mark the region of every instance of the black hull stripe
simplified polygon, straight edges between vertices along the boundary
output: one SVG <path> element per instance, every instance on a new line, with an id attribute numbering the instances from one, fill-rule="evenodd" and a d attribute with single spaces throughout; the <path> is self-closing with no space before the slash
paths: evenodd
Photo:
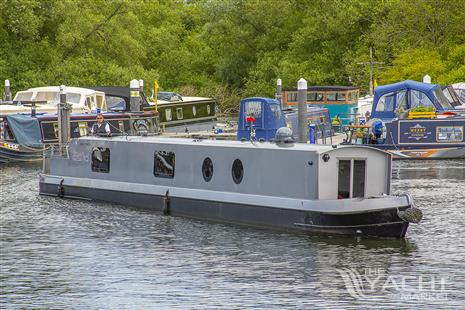
<path id="1" fill-rule="evenodd" d="M 401 221 L 397 214 L 397 208 L 368 212 L 360 214 L 332 215 L 314 211 L 310 211 L 268 207 L 190 199 L 184 198 L 170 197 L 170 215 L 178 216 L 256 227 L 277 230 L 282 230 L 303 233 L 324 233 L 354 235 L 362 235 L 403 238 L 409 224 Z M 63 186 L 64 198 L 89 199 L 117 203 L 123 205 L 133 206 L 156 211 L 163 211 L 166 197 L 146 194 L 113 191 L 95 188 L 86 188 Z M 40 182 L 40 195 L 58 196 L 59 189 L 56 184 L 48 184 Z M 404 210 L 408 206 L 400 208 Z"/>

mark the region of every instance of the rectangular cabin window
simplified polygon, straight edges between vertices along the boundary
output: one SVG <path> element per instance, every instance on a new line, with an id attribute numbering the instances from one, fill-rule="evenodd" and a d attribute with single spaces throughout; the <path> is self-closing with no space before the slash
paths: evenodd
<path id="1" fill-rule="evenodd" d="M 315 101 L 324 101 L 324 93 L 316 93 L 315 99 L 317 100 Z"/>
<path id="2" fill-rule="evenodd" d="M 260 118 L 262 114 L 262 102 L 260 101 L 249 101 L 245 103 L 245 117 L 249 117 Z"/>
<path id="3" fill-rule="evenodd" d="M 352 91 L 354 92 L 350 92 L 350 100 L 352 101 L 356 101 L 358 99 L 357 96 L 357 91 Z"/>
<path id="4" fill-rule="evenodd" d="M 337 101 L 346 101 L 346 94 L 341 92 L 338 92 L 337 95 Z"/>
<path id="5" fill-rule="evenodd" d="M 287 95 L 287 102 L 297 102 L 297 92 L 288 92 Z"/>
<path id="6" fill-rule="evenodd" d="M 351 168 L 351 161 L 349 160 L 339 160 L 338 175 L 338 199 L 341 199 L 350 198 L 350 190 Z"/>
<path id="7" fill-rule="evenodd" d="M 154 175 L 157 177 L 170 178 L 174 178 L 175 168 L 175 154 L 174 152 L 164 151 L 156 151 L 154 154 Z"/>
<path id="8" fill-rule="evenodd" d="M 365 197 L 365 180 L 366 164 L 365 160 L 354 160 L 353 163 L 353 182 L 352 197 L 358 197 L 362 198 Z"/>
<path id="9" fill-rule="evenodd" d="M 316 101 L 316 95 L 318 95 L 314 92 L 308 92 L 307 95 L 307 101 Z"/>
<path id="10" fill-rule="evenodd" d="M 326 97 L 328 101 L 336 101 L 336 93 L 334 92 L 330 92 L 332 93 L 327 93 Z"/>
<path id="11" fill-rule="evenodd" d="M 81 137 L 83 136 L 87 136 L 88 130 L 88 126 L 86 122 L 80 122 L 78 123 L 79 133 Z"/>
<path id="12" fill-rule="evenodd" d="M 100 147 L 96 147 L 92 149 L 92 165 L 91 167 L 93 172 L 108 173 L 110 169 L 110 149 L 108 148 Z"/>
<path id="13" fill-rule="evenodd" d="M 90 109 L 92 109 L 90 97 L 87 97 L 85 103 L 86 106 Z"/>
<path id="14" fill-rule="evenodd" d="M 106 110 L 106 107 L 104 103 L 105 103 L 104 101 L 104 97 L 99 95 L 96 95 L 97 107 L 101 109 L 102 110 Z"/>
<path id="15" fill-rule="evenodd" d="M 166 109 L 165 112 L 165 117 L 166 121 L 171 121 L 172 119 L 171 109 Z"/>
<path id="16" fill-rule="evenodd" d="M 176 111 L 177 119 L 179 120 L 183 119 L 183 108 L 181 107 L 182 108 L 177 108 Z"/>

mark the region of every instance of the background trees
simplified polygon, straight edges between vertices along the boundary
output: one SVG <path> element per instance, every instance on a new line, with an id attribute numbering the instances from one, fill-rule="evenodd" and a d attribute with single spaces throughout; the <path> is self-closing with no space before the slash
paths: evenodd
<path id="1" fill-rule="evenodd" d="M 275 79 L 281 77 L 285 87 L 294 86 L 299 77 L 304 77 L 312 84 L 330 85 L 350 83 L 368 89 L 368 67 L 357 64 L 367 61 L 369 45 L 373 47 L 375 60 L 384 62 L 384 66 L 375 68 L 375 76 L 380 84 L 407 79 L 419 80 L 426 74 L 432 76 L 433 82 L 446 84 L 465 80 L 465 0 L 277 0 L 173 0 L 169 1 L 89 0 L 0 0 L 0 79 L 11 79 L 14 91 L 34 86 L 63 84 L 79 86 L 94 85 L 127 85 L 132 78 L 145 79 L 148 92 L 153 80 L 158 79 L 163 89 L 176 90 L 184 93 L 218 97 L 224 109 L 236 107 L 240 96 L 273 96 Z"/>

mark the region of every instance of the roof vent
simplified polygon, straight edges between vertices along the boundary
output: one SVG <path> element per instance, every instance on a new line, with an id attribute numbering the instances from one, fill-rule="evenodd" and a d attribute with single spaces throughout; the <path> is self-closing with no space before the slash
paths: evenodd
<path id="1" fill-rule="evenodd" d="M 294 142 L 292 130 L 290 128 L 286 127 L 280 127 L 276 132 L 275 137 L 275 141 L 277 145 L 282 146 L 289 145 L 293 145 Z"/>

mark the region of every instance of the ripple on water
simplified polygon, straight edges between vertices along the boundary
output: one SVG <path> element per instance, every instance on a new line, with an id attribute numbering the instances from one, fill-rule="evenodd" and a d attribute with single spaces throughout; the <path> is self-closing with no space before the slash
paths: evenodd
<path id="1" fill-rule="evenodd" d="M 301 236 L 179 218 L 165 217 L 159 214 L 111 204 L 68 200 L 38 196 L 37 177 L 40 168 L 35 165 L 9 165 L 0 167 L 1 200 L 0 205 L 0 308 L 78 308 L 82 309 L 187 308 L 237 308 L 241 307 L 312 308 L 442 308 L 462 307 L 465 302 L 464 220 L 465 210 L 465 161 L 411 161 L 395 162 L 393 166 L 393 193 L 410 192 L 424 213 L 424 221 L 419 225 L 411 225 L 407 240 Z M 397 290 L 392 286 L 368 295 L 368 300 L 355 300 L 348 292 L 340 273 L 343 267 L 363 272 L 382 271 L 398 284 L 405 277 L 411 285 L 420 276 L 427 280 L 445 278 L 444 295 L 438 296 L 427 295 L 421 300 L 401 300 L 409 296 L 405 289 Z M 442 301 L 431 297 L 446 297 Z"/>

